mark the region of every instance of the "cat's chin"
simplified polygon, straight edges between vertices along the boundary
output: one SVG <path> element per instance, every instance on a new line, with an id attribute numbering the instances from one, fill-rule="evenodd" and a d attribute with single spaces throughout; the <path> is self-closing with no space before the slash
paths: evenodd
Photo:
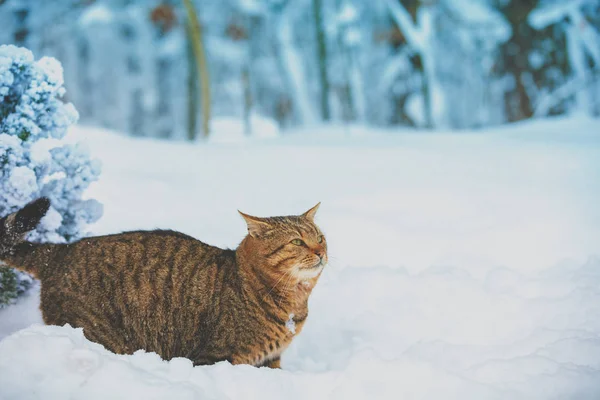
<path id="1" fill-rule="evenodd" d="M 322 271 L 325 265 L 320 263 L 313 267 L 304 267 L 306 268 L 299 267 L 296 273 L 296 277 L 301 281 L 313 278 L 319 275 Z"/>

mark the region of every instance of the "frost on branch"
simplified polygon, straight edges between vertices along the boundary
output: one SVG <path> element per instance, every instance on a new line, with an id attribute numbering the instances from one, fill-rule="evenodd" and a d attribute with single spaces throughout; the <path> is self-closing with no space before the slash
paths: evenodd
<path id="1" fill-rule="evenodd" d="M 82 196 L 89 184 L 97 179 L 100 173 L 99 162 L 91 159 L 87 150 L 79 144 L 52 148 L 42 156 L 36 150 L 36 145 L 45 144 L 43 139 L 62 139 L 69 126 L 76 122 L 78 115 L 72 104 L 65 104 L 60 100 L 64 93 L 62 67 L 56 59 L 45 57 L 35 62 L 32 52 L 24 48 L 2 45 L 0 49 L 0 217 L 17 210 L 28 202 L 41 196 L 46 196 L 51 199 L 52 207 L 37 229 L 30 234 L 30 239 L 37 241 L 64 242 L 75 240 L 84 234 L 86 225 L 97 220 L 102 215 L 102 207 L 96 200 L 83 200 Z M 31 280 L 6 268 L 0 267 L 0 307 L 13 301 L 16 296 L 31 284 Z"/>

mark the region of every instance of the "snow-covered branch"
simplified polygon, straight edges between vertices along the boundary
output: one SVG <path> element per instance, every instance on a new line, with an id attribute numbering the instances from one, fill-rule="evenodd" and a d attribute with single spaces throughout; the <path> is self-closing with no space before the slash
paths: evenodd
<path id="1" fill-rule="evenodd" d="M 398 26 L 405 36 L 408 43 L 418 51 L 423 51 L 424 44 L 423 35 L 417 28 L 410 15 L 403 5 L 398 0 L 385 0 L 387 6 L 391 15 Z"/>

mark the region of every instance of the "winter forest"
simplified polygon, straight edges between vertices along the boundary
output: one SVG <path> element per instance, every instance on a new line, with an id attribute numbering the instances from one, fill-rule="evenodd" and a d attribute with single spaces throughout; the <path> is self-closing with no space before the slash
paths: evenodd
<path id="1" fill-rule="evenodd" d="M 210 399 L 337 400 L 600 400 L 600 44 L 600 0 L 0 0 L 0 400 Z"/>
<path id="2" fill-rule="evenodd" d="M 579 113 L 594 115 L 600 114 L 600 6 L 596 0 L 372 0 L 192 0 L 5 0 L 0 3 L 0 42 L 27 47 L 37 55 L 53 56 L 62 62 L 65 73 L 66 99 L 76 106 L 82 123 L 114 129 L 135 136 L 186 139 L 208 134 L 221 118 L 235 118 L 244 121 L 244 132 L 253 133 L 253 123 L 267 119 L 283 130 L 322 122 L 356 123 L 381 127 L 404 126 L 422 128 L 481 128 L 537 117 Z"/>

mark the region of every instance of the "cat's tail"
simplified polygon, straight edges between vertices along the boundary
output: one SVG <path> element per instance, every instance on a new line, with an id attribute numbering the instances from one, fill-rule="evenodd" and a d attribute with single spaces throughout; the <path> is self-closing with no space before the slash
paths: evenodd
<path id="1" fill-rule="evenodd" d="M 48 198 L 43 197 L 29 203 L 18 211 L 0 219 L 0 261 L 4 261 L 10 265 L 35 274 L 36 271 L 32 268 L 13 265 L 12 259 L 16 251 L 24 240 L 26 234 L 36 228 L 40 221 L 46 214 L 50 206 L 50 202 Z"/>

